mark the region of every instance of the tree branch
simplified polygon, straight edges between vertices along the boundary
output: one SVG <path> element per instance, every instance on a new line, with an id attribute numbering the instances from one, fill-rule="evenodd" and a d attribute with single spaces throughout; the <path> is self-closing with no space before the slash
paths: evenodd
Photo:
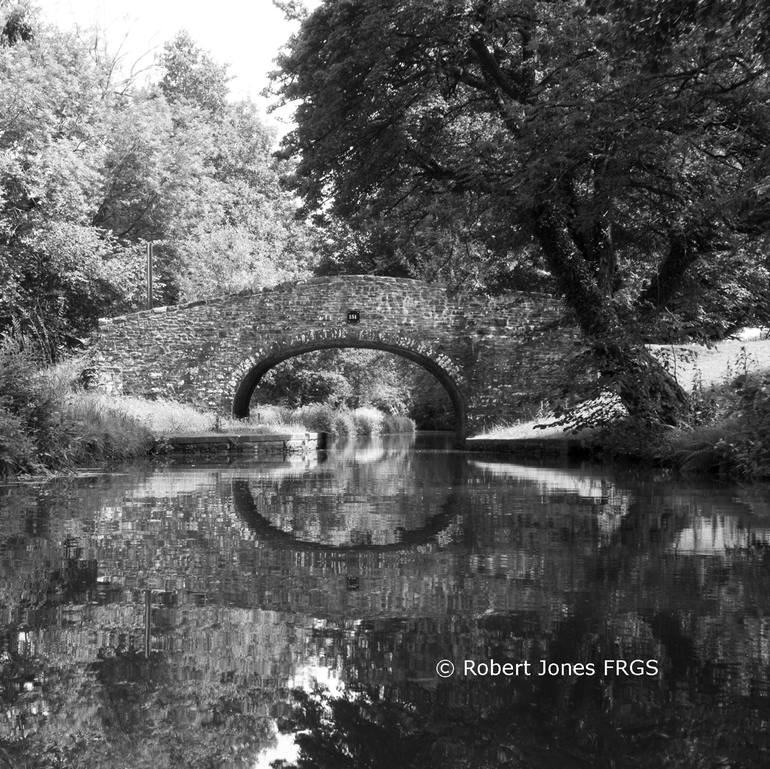
<path id="1" fill-rule="evenodd" d="M 474 53 L 481 68 L 485 80 L 498 91 L 502 92 L 511 99 L 521 104 L 525 101 L 524 95 L 520 88 L 510 81 L 501 70 L 499 64 L 484 42 L 480 35 L 476 34 L 471 36 L 469 40 L 469 46 Z"/>

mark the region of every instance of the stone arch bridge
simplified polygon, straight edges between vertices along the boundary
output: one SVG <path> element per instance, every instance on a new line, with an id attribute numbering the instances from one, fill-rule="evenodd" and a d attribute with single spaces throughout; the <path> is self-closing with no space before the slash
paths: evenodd
<path id="1" fill-rule="evenodd" d="M 356 275 L 317 278 L 100 320 L 96 341 L 96 367 L 100 384 L 117 392 L 148 397 L 165 397 L 240 417 L 247 416 L 251 394 L 264 373 L 283 360 L 310 351 L 333 347 L 373 348 L 398 354 L 419 364 L 435 375 L 449 394 L 455 410 L 458 442 L 462 443 L 467 432 L 495 422 L 530 416 L 552 388 L 563 362 L 578 340 L 578 332 L 568 321 L 562 302 L 547 295 L 517 293 L 494 299 L 454 300 L 443 287 L 416 280 Z"/>

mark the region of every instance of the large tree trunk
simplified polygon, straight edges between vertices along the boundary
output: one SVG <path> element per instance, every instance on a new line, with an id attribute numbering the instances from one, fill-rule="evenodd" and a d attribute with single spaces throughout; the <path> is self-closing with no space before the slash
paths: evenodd
<path id="1" fill-rule="evenodd" d="M 699 252 L 682 233 L 672 233 L 670 243 L 669 250 L 661 262 L 660 266 L 647 287 L 638 297 L 637 304 L 642 311 L 650 312 L 664 307 L 681 287 L 687 270 L 698 258 Z"/>
<path id="2" fill-rule="evenodd" d="M 567 215 L 554 204 L 545 202 L 536 209 L 534 219 L 534 231 L 544 253 L 548 265 L 567 304 L 574 312 L 579 325 L 589 341 L 595 362 L 600 374 L 599 386 L 616 391 L 631 416 L 652 423 L 677 424 L 687 409 L 688 399 L 681 387 L 653 357 L 641 343 L 635 342 L 623 325 L 611 300 L 599 287 L 593 270 L 579 251 L 569 233 Z"/>
<path id="3" fill-rule="evenodd" d="M 593 351 L 601 374 L 600 384 L 604 382 L 616 392 L 632 417 L 649 424 L 677 425 L 688 411 L 689 403 L 688 397 L 677 382 L 649 352 L 642 344 L 635 344 L 621 338 L 615 339 L 591 339 Z"/>
<path id="4" fill-rule="evenodd" d="M 570 308 L 575 312 L 579 324 L 584 333 L 590 337 L 603 337 L 616 335 L 620 325 L 616 312 L 597 284 L 592 268 L 578 250 L 569 232 L 567 215 L 552 204 L 547 203 L 539 206 L 535 213 L 534 231 L 544 253 L 550 271 L 556 279 L 558 287 Z"/>

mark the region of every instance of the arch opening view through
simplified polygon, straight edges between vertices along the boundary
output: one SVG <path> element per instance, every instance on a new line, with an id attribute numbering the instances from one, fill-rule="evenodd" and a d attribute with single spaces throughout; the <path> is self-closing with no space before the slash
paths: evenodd
<path id="1" fill-rule="evenodd" d="M 312 346 L 282 350 L 256 362 L 244 375 L 235 390 L 232 409 L 234 417 L 245 418 L 264 413 L 267 407 L 295 409 L 315 404 L 322 404 L 338 410 L 350 410 L 362 407 L 373 407 L 388 415 L 409 416 L 418 430 L 445 430 L 454 432 L 457 442 L 462 442 L 465 434 L 465 407 L 463 398 L 454 380 L 432 360 L 413 351 L 381 343 L 353 344 L 348 342 L 320 344 L 316 341 Z"/>

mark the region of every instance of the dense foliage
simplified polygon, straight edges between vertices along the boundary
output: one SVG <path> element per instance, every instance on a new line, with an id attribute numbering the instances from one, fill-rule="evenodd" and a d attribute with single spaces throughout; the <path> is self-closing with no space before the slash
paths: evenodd
<path id="1" fill-rule="evenodd" d="M 454 429 L 455 423 L 454 409 L 447 393 L 439 382 L 424 368 L 394 354 L 366 349 L 327 349 L 291 358 L 277 365 L 264 376 L 253 396 L 254 404 L 273 404 L 290 408 L 297 408 L 311 404 L 322 403 L 336 409 L 354 409 L 371 406 L 386 414 L 407 415 L 416 421 L 418 429 Z"/>
<path id="2" fill-rule="evenodd" d="M 227 102 L 227 73 L 183 33 L 166 45 L 158 61 L 161 77 L 157 84 L 144 85 L 121 73 L 120 63 L 100 46 L 98 38 L 50 29 L 22 6 L 0 3 L 0 170 L 0 333 L 13 325 L 37 336 L 52 350 L 69 336 L 86 334 L 98 316 L 141 307 L 145 300 L 143 272 L 146 242 L 156 242 L 156 304 L 269 284 L 307 272 L 312 261 L 313 230 L 297 219 L 294 198 L 280 188 L 279 179 L 285 165 L 271 158 L 273 136 L 262 123 L 253 104 Z"/>
<path id="3" fill-rule="evenodd" d="M 615 389 L 632 411 L 670 422 L 683 401 L 682 395 L 645 354 L 638 342 L 672 321 L 691 333 L 715 314 L 711 297 L 731 281 L 767 291 L 767 272 L 762 247 L 768 226 L 768 66 L 767 9 L 765 3 L 593 2 L 481 1 L 327 0 L 307 17 L 282 58 L 277 88 L 287 101 L 298 100 L 296 129 L 284 140 L 284 155 L 300 158 L 294 182 L 309 209 L 345 222 L 370 250 L 383 231 L 396 236 L 389 249 L 375 250 L 388 270 L 394 261 L 420 271 L 440 255 L 483 283 L 488 272 L 499 282 L 517 250 L 529 255 L 532 277 L 545 268 L 589 339 L 603 375 L 599 385 Z M 706 270 L 695 301 L 679 303 L 685 282 L 698 265 L 723 264 L 740 252 L 740 263 L 722 271 Z M 733 323 L 756 314 L 756 304 L 743 300 L 730 310 Z"/>
<path id="4" fill-rule="evenodd" d="M 685 430 L 678 430 L 647 447 L 646 452 L 640 451 L 638 455 L 649 454 L 652 446 L 664 462 L 686 473 L 706 473 L 745 478 L 770 478 L 770 374 L 753 372 L 742 373 L 733 380 L 717 387 L 695 389 L 694 399 L 702 416 L 700 422 Z"/>

